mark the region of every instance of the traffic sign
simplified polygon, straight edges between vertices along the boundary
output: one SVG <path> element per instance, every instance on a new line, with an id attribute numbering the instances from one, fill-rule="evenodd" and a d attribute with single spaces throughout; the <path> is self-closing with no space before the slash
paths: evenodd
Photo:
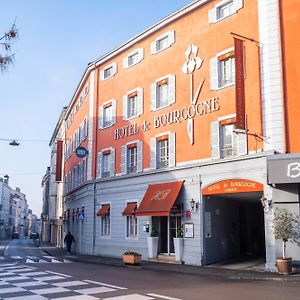
<path id="1" fill-rule="evenodd" d="M 77 215 L 77 220 L 79 221 L 83 221 L 84 219 L 84 213 L 82 212 L 78 212 Z"/>
<path id="2" fill-rule="evenodd" d="M 84 157 L 88 154 L 88 150 L 86 148 L 82 147 L 77 147 L 75 152 L 77 156 L 78 157 L 82 158 Z"/>

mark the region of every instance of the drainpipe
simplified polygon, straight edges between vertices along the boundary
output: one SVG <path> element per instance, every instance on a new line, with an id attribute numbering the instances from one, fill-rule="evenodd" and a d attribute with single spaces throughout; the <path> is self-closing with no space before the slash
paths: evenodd
<path id="1" fill-rule="evenodd" d="M 93 229 L 92 246 L 92 254 L 95 255 L 95 248 L 96 232 L 96 181 L 94 181 L 93 186 Z"/>

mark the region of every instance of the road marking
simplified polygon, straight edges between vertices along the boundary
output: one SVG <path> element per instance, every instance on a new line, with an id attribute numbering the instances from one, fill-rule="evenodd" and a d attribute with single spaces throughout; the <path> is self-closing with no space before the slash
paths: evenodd
<path id="1" fill-rule="evenodd" d="M 88 295 L 77 295 L 79 296 L 63 297 L 59 298 L 55 298 L 55 300 L 99 300 L 99 298 L 97 297 L 92 296 Z"/>
<path id="2" fill-rule="evenodd" d="M 127 288 L 114 285 L 112 285 L 100 282 L 89 280 L 83 280 L 86 282 L 95 284 L 104 286 L 114 288 L 123 290 L 121 289 L 127 289 Z"/>
<path id="3" fill-rule="evenodd" d="M 62 282 L 56 283 L 52 283 L 52 285 L 60 287 L 68 287 L 81 285 L 85 285 L 89 284 L 87 282 L 79 281 L 70 281 L 66 282 Z"/>
<path id="4" fill-rule="evenodd" d="M 46 298 L 40 295 L 28 295 L 26 296 L 21 296 L 15 297 L 3 298 L 6 300 L 6 299 L 9 300 L 25 300 L 23 299 L 27 300 L 25 299 L 32 300 L 46 300 L 50 298 Z"/>
<path id="5" fill-rule="evenodd" d="M 0 264 L 0 268 L 8 266 L 13 266 L 16 264 L 14 263 L 7 263 L 5 264 Z"/>
<path id="6" fill-rule="evenodd" d="M 163 295 L 150 293 L 151 294 L 147 294 L 148 296 L 157 297 L 162 299 L 171 300 L 183 300 L 181 299 L 172 297 L 164 296 Z"/>
<path id="7" fill-rule="evenodd" d="M 26 259 L 26 264 L 29 263 L 36 263 L 36 262 L 30 259 Z"/>
<path id="8" fill-rule="evenodd" d="M 10 275 L 16 275 L 14 273 L 10 272 L 6 272 L 4 273 L 0 273 L 0 277 Z"/>
<path id="9" fill-rule="evenodd" d="M 130 295 L 118 296 L 106 298 L 103 298 L 103 300 L 153 300 L 154 298 L 146 296 L 145 296 L 138 294 L 132 294 Z"/>
<path id="10" fill-rule="evenodd" d="M 12 259 L 22 259 L 22 257 L 20 256 L 11 256 Z"/>
<path id="11" fill-rule="evenodd" d="M 55 287 L 57 288 L 48 288 L 40 289 L 30 290 L 30 292 L 40 295 L 51 294 L 59 293 L 63 292 L 67 292 L 71 291 L 65 288 Z"/>
<path id="12" fill-rule="evenodd" d="M 21 276 L 12 276 L 8 277 L 1 277 L 1 281 L 2 280 L 7 282 L 12 281 L 22 280 L 29 279 L 29 277 Z"/>
<path id="13" fill-rule="evenodd" d="M 81 289 L 73 290 L 76 292 L 80 294 L 86 295 L 91 294 L 103 293 L 116 291 L 116 289 L 114 289 L 106 287 L 102 286 L 104 287 L 100 287 L 90 288 Z"/>
<path id="14" fill-rule="evenodd" d="M 59 276 L 45 276 L 47 277 L 32 278 L 39 281 L 49 281 L 56 280 L 65 279 L 65 277 Z"/>
<path id="15" fill-rule="evenodd" d="M 46 272 L 39 271 L 37 272 L 28 272 L 22 273 L 22 275 L 29 276 L 30 277 L 42 275 L 48 275 L 48 273 Z"/>
<path id="16" fill-rule="evenodd" d="M 34 287 L 43 285 L 47 285 L 47 283 L 40 281 L 30 281 L 32 282 L 28 282 L 12 283 L 15 285 L 19 287 L 32 287 L 30 286 Z"/>
<path id="17" fill-rule="evenodd" d="M 30 268 L 26 268 L 14 269 L 13 272 L 16 273 L 25 273 L 26 272 L 35 270 L 37 268 L 32 267 Z"/>
<path id="18" fill-rule="evenodd" d="M 9 283 L 5 282 L 1 282 L 0 280 L 0 286 L 7 285 L 9 285 Z"/>
<path id="19" fill-rule="evenodd" d="M 72 276 L 60 273 L 51 271 L 47 271 L 47 273 L 49 273 L 62 276 L 70 278 L 71 276 L 72 278 Z"/>
<path id="20" fill-rule="evenodd" d="M 14 293 L 18 292 L 22 292 L 26 291 L 25 289 L 17 287 L 12 287 L 8 288 L 1 288 L 0 290 L 0 294 Z"/>

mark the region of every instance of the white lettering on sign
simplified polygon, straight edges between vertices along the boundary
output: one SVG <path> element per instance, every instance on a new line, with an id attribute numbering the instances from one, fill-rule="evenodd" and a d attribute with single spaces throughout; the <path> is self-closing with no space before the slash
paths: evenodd
<path id="1" fill-rule="evenodd" d="M 294 162 L 296 163 L 292 163 L 287 166 L 287 176 L 293 178 L 299 177 L 300 175 L 300 163 Z"/>

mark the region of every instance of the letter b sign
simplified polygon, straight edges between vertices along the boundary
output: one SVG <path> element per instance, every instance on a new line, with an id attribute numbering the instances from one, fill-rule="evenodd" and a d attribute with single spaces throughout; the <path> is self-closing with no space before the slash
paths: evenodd
<path id="1" fill-rule="evenodd" d="M 300 176 L 300 163 L 295 162 L 297 163 L 292 163 L 287 166 L 287 176 L 291 178 L 296 178 Z"/>

